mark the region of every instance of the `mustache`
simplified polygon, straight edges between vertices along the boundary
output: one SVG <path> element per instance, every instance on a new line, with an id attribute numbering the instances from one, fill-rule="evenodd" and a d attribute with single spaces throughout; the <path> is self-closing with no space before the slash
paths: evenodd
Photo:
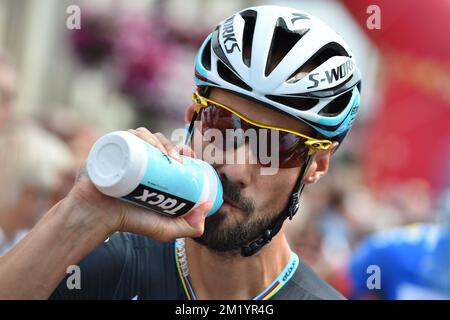
<path id="1" fill-rule="evenodd" d="M 223 192 L 227 197 L 238 205 L 245 213 L 250 214 L 255 211 L 255 206 L 253 200 L 247 197 L 244 197 L 241 192 L 241 188 L 236 184 L 230 181 L 225 175 L 221 175 L 220 179 L 222 183 L 223 188 Z"/>

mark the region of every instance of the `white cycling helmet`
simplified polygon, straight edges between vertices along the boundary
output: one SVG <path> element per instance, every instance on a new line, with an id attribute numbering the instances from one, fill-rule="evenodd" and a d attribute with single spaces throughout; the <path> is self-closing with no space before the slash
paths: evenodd
<path id="1" fill-rule="evenodd" d="M 349 48 L 340 35 L 318 19 L 305 12 L 281 6 L 258 6 L 245 9 L 222 21 L 206 39 L 199 50 L 195 67 L 195 81 L 198 86 L 218 87 L 257 101 L 270 107 L 275 108 L 311 126 L 322 136 L 329 138 L 345 135 L 350 128 L 357 113 L 360 101 L 360 87 L 361 77 Z"/>

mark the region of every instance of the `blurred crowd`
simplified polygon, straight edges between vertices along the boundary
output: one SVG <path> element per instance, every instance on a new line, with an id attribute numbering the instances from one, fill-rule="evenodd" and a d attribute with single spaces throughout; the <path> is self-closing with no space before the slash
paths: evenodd
<path id="1" fill-rule="evenodd" d="M 418 179 L 410 180 L 391 188 L 377 188 L 367 184 L 362 162 L 357 151 L 359 145 L 338 150 L 331 165 L 330 173 L 315 185 L 305 188 L 301 201 L 300 213 L 288 225 L 288 235 L 292 248 L 325 279 L 345 295 L 350 296 L 351 286 L 348 270 L 354 248 L 369 235 L 379 231 L 413 223 L 435 222 L 441 209 L 437 203 L 437 192 L 424 180 Z M 14 65 L 6 54 L 1 53 L 0 61 L 0 256 L 10 249 L 39 219 L 48 209 L 62 199 L 70 189 L 77 171 L 84 161 L 94 141 L 103 133 L 103 129 L 83 120 L 69 107 L 53 108 L 35 117 L 16 117 L 13 111 L 15 96 L 19 88 Z M 109 16 L 97 17 L 88 15 L 85 24 L 92 27 L 70 34 L 68 40 L 73 54 L 71 58 L 85 68 L 114 75 L 113 90 L 125 96 L 136 116 L 135 126 L 150 124 L 152 130 L 160 130 L 161 123 L 176 115 L 182 121 L 182 111 L 179 106 L 189 101 L 189 95 L 182 96 L 181 91 L 167 92 L 174 85 L 187 87 L 187 92 L 192 89 L 191 72 L 195 50 L 205 33 L 198 29 L 193 33 L 170 25 L 159 16 L 146 19 L 123 15 L 119 22 Z M 350 135 L 358 135 L 362 127 L 358 125 Z M 189 63 L 181 69 L 180 63 Z M 141 42 L 141 37 L 151 41 Z M 167 64 L 167 60 L 179 62 Z"/>
<path id="2" fill-rule="evenodd" d="M 67 114 L 55 112 L 46 116 L 45 120 L 15 117 L 13 111 L 13 100 L 17 89 L 16 80 L 16 74 L 13 66 L 3 53 L 0 57 L 0 151 L 0 166 L 1 170 L 0 179 L 1 190 L 0 197 L 0 255 L 2 255 L 21 239 L 46 211 L 63 198 L 70 189 L 73 183 L 77 168 L 83 163 L 92 144 L 98 136 L 96 130 L 72 118 Z"/>
<path id="3" fill-rule="evenodd" d="M 351 275 L 349 271 L 352 256 L 355 250 L 367 237 L 405 226 L 428 224 L 435 224 L 443 227 L 446 233 L 450 235 L 450 230 L 447 222 L 450 215 L 450 208 L 442 206 L 441 193 L 435 194 L 426 181 L 416 180 L 409 181 L 400 186 L 394 191 L 369 189 L 365 183 L 360 163 L 343 161 L 342 154 L 338 153 L 332 161 L 329 174 L 316 184 L 305 188 L 299 213 L 288 226 L 288 235 L 291 245 L 297 253 L 331 284 L 347 297 L 352 298 L 352 286 Z M 448 199 L 450 194 L 446 193 L 444 197 Z M 404 240 L 399 238 L 394 241 L 400 242 Z M 362 270 L 367 277 L 366 270 Z"/>

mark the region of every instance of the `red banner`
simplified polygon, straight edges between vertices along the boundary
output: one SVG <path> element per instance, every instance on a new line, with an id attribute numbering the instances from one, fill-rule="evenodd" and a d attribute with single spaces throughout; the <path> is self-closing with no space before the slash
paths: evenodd
<path id="1" fill-rule="evenodd" d="M 395 185 L 409 179 L 420 179 L 426 181 L 435 189 L 450 185 L 450 1 L 434 0 L 423 1 L 419 0 L 382 0 L 378 1 L 364 0 L 344 0 L 342 1 L 380 51 L 382 56 L 379 82 L 376 88 L 382 96 L 380 109 L 372 123 L 368 127 L 368 137 L 364 152 L 364 165 L 370 183 L 376 185 Z M 377 8 L 373 9 L 372 4 L 379 7 L 380 29 L 369 29 L 370 23 L 377 13 Z M 363 100 L 360 108 L 364 108 Z"/>

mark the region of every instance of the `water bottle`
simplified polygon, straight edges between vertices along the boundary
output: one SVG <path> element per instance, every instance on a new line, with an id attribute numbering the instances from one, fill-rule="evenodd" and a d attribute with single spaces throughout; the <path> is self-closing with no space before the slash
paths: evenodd
<path id="1" fill-rule="evenodd" d="M 209 201 L 214 204 L 207 216 L 214 214 L 223 203 L 223 192 L 221 183 L 217 174 L 211 165 L 198 159 L 182 156 L 183 163 L 178 162 L 147 142 L 126 131 L 117 131 L 105 135 L 97 140 L 90 151 L 87 162 L 87 170 L 89 178 L 99 191 L 105 194 L 157 212 L 164 215 L 175 217 L 183 215 L 205 201 Z"/>

